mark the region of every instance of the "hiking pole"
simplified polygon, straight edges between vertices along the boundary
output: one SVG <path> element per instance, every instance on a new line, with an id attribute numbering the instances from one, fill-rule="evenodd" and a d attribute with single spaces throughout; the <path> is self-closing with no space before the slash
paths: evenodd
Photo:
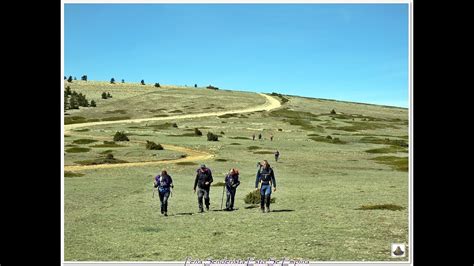
<path id="1" fill-rule="evenodd" d="M 152 198 L 154 198 L 155 190 L 153 187 L 153 193 Z"/>
<path id="2" fill-rule="evenodd" d="M 225 185 L 223 187 L 223 191 L 221 201 L 221 209 L 222 211 L 223 203 L 223 199 L 224 195 Z"/>

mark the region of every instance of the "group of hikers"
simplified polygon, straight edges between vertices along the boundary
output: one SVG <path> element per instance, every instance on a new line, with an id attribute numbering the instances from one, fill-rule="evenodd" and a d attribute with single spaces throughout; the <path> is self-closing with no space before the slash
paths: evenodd
<path id="1" fill-rule="evenodd" d="M 255 185 L 257 192 L 260 188 L 260 208 L 263 213 L 270 212 L 270 203 L 272 190 L 271 188 L 273 185 L 273 191 L 276 192 L 276 182 L 274 172 L 267 160 L 257 163 L 257 171 Z M 204 164 L 201 164 L 196 173 L 193 190 L 197 194 L 198 200 L 199 213 L 204 212 L 204 204 L 208 212 L 210 208 L 210 188 L 213 181 L 212 171 Z M 172 193 L 171 189 L 174 188 L 173 181 L 171 177 L 166 170 L 162 170 L 160 174 L 155 177 L 154 182 L 154 188 L 158 189 L 159 198 L 161 203 L 161 214 L 168 217 L 168 199 Z M 226 192 L 226 206 L 225 211 L 230 211 L 234 210 L 234 206 L 235 196 L 237 188 L 240 184 L 239 175 L 239 171 L 235 168 L 231 168 L 224 179 Z"/>
<path id="2" fill-rule="evenodd" d="M 262 135 L 260 132 L 258 135 L 258 139 L 261 140 L 262 140 Z M 252 136 L 252 140 L 255 140 L 256 136 L 254 133 Z M 273 135 L 270 135 L 270 141 L 273 141 Z"/>

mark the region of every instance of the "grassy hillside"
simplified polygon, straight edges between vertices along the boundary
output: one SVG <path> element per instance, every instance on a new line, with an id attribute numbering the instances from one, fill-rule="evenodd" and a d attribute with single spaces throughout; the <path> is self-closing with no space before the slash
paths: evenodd
<path id="1" fill-rule="evenodd" d="M 214 155 L 210 160 L 159 164 L 148 166 L 82 170 L 67 173 L 64 181 L 65 261 L 136 261 L 183 260 L 189 256 L 196 258 L 258 258 L 281 257 L 331 261 L 380 261 L 407 260 L 408 257 L 395 259 L 390 256 L 390 243 L 408 243 L 408 110 L 404 109 L 289 96 L 284 96 L 283 105 L 274 110 L 224 116 L 96 126 L 71 130 L 65 136 L 65 165 L 77 165 L 76 161 L 93 160 L 112 152 L 117 159 L 131 162 L 179 158 L 185 154 L 176 150 L 149 151 L 144 148 L 146 140 L 208 152 Z M 265 98 L 252 93 L 186 88 L 155 88 L 151 86 L 74 82 L 70 88 L 86 94 L 88 99 L 96 99 L 98 107 L 75 110 L 68 115 L 97 119 L 109 117 L 111 111 L 124 110 L 123 116 L 142 118 L 168 114 L 174 110 L 181 110 L 183 114 L 209 112 L 244 108 L 265 103 Z M 192 192 L 195 170 L 201 162 L 212 168 L 215 182 L 222 181 L 226 172 L 234 166 L 240 170 L 242 183 L 237 191 L 235 207 L 239 209 L 232 212 L 220 212 L 222 187 L 211 187 L 211 212 L 198 215 L 197 196 Z M 277 191 L 271 195 L 276 198 L 271 213 L 263 214 L 255 206 L 244 204 L 243 197 L 254 188 L 256 162 L 267 158 L 276 173 Z M 169 218 L 159 214 L 159 201 L 156 194 L 152 199 L 152 178 L 165 167 L 174 179 L 175 189 L 169 201 Z M 118 147 L 93 147 L 111 139 L 117 130 L 129 135 L 130 141 Z M 208 131 L 220 135 L 218 142 L 209 142 L 205 137 Z M 101 91 L 109 91 L 114 98 L 103 101 L 99 99 Z M 280 160 L 276 163 L 272 154 L 276 150 L 280 151 Z M 399 205 L 402 210 L 392 210 L 383 204 Z M 199 128 L 204 136 L 193 136 L 194 128 Z M 252 141 L 252 135 L 263 134 L 263 139 Z M 176 128 L 165 123 L 176 123 Z M 161 248 L 165 240 L 167 249 Z M 154 112 L 149 110 L 167 108 Z"/>

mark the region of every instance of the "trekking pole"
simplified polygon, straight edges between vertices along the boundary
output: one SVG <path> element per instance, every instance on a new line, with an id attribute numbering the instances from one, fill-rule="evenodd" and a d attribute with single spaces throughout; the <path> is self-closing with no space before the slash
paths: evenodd
<path id="1" fill-rule="evenodd" d="M 152 198 L 154 198 L 155 190 L 153 187 L 153 193 Z"/>
<path id="2" fill-rule="evenodd" d="M 223 187 L 223 191 L 221 201 L 221 209 L 222 211 L 223 203 L 223 199 L 224 195 L 225 185 Z"/>

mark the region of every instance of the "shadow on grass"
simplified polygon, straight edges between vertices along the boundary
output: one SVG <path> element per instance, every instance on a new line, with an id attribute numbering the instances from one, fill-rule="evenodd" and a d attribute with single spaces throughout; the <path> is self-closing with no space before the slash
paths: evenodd
<path id="1" fill-rule="evenodd" d="M 195 214 L 190 212 L 188 213 L 177 213 L 173 215 L 170 216 L 182 216 L 187 215 L 191 215 Z"/>
<path id="2" fill-rule="evenodd" d="M 277 209 L 275 210 L 271 210 L 271 212 L 292 212 L 296 210 L 290 209 L 278 209 L 280 210 Z"/>

